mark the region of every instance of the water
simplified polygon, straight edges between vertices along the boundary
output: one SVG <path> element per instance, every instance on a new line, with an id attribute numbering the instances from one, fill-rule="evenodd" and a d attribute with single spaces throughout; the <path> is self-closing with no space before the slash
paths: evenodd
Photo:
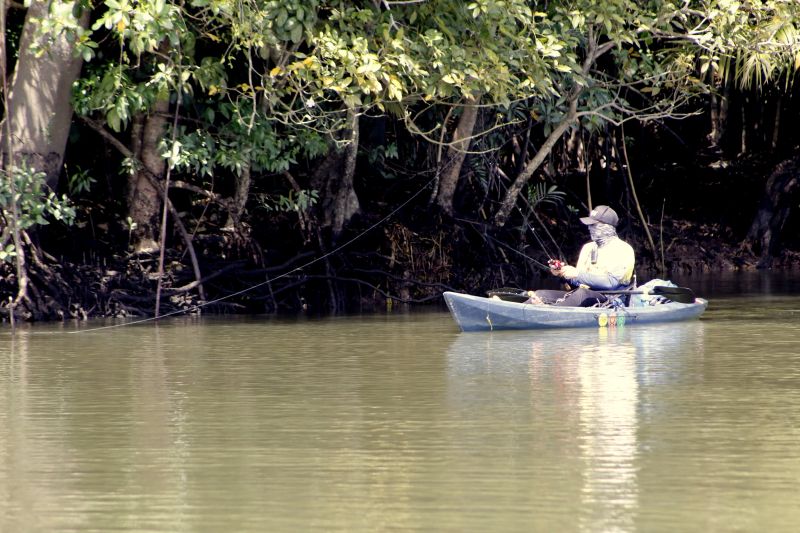
<path id="1" fill-rule="evenodd" d="M 694 284 L 712 303 L 703 320 L 660 326 L 535 332 L 460 333 L 444 311 L 322 319 L 185 319 L 85 333 L 72 333 L 98 324 L 23 327 L 14 338 L 0 330 L 0 528 L 1 532 L 78 531 L 82 532 L 491 531 L 794 531 L 800 521 L 800 306 L 795 282 L 754 276 Z"/>

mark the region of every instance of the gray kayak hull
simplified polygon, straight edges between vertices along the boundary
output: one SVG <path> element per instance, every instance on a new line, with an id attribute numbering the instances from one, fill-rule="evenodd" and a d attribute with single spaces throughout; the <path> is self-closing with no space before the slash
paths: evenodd
<path id="1" fill-rule="evenodd" d="M 686 304 L 673 302 L 641 307 L 624 307 L 616 310 L 605 308 L 561 307 L 549 305 L 536 305 L 519 303 L 452 292 L 445 292 L 443 296 L 450 311 L 462 331 L 481 331 L 535 329 L 575 327 L 610 327 L 625 325 L 657 323 L 687 320 L 697 318 L 706 310 L 708 303 L 706 299 L 696 298 L 694 303 Z"/>

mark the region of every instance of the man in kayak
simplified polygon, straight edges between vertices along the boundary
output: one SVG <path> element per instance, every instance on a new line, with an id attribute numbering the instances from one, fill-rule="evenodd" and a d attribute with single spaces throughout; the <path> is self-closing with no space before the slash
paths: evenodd
<path id="1" fill-rule="evenodd" d="M 551 263 L 551 273 L 564 279 L 574 289 L 569 291 L 536 290 L 528 303 L 542 303 L 563 306 L 576 306 L 589 307 L 607 300 L 607 296 L 598 291 L 609 291 L 627 289 L 632 281 L 635 262 L 634 248 L 617 236 L 616 229 L 619 219 L 617 213 L 610 207 L 603 205 L 597 205 L 588 216 L 580 219 L 588 228 L 591 240 L 582 247 L 576 266 L 563 265 L 558 262 Z"/>

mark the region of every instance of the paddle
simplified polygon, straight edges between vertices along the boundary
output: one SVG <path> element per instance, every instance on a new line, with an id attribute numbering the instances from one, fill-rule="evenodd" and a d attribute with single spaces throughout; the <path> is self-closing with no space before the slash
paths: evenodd
<path id="1" fill-rule="evenodd" d="M 684 287 L 662 286 L 655 286 L 646 291 L 643 291 L 634 289 L 630 290 L 608 291 L 598 291 L 606 295 L 617 294 L 647 294 L 661 296 L 674 302 L 686 304 L 691 304 L 695 302 L 695 295 L 692 289 Z"/>
<path id="2" fill-rule="evenodd" d="M 490 298 L 496 296 L 502 300 L 522 303 L 528 300 L 529 296 L 527 292 L 520 289 L 505 287 L 503 287 L 498 289 L 487 291 L 487 294 Z"/>
<path id="3" fill-rule="evenodd" d="M 687 304 L 694 303 L 695 299 L 694 293 L 691 289 L 683 287 L 659 286 L 655 286 L 646 291 L 632 289 L 628 290 L 606 291 L 597 291 L 603 294 L 610 295 L 641 294 L 647 294 L 661 296 L 675 302 Z M 516 288 L 503 287 L 498 289 L 493 290 L 486 292 L 489 297 L 496 296 L 502 300 L 522 303 L 528 300 L 529 296 L 527 292 Z"/>

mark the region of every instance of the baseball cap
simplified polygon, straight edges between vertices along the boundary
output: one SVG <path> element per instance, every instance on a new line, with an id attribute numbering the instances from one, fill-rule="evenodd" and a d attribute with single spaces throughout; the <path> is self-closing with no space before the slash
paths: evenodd
<path id="1" fill-rule="evenodd" d="M 583 224 L 590 225 L 598 223 L 603 223 L 616 226 L 619 220 L 617 213 L 610 207 L 603 205 L 598 205 L 590 212 L 588 217 L 583 217 L 579 219 Z"/>

